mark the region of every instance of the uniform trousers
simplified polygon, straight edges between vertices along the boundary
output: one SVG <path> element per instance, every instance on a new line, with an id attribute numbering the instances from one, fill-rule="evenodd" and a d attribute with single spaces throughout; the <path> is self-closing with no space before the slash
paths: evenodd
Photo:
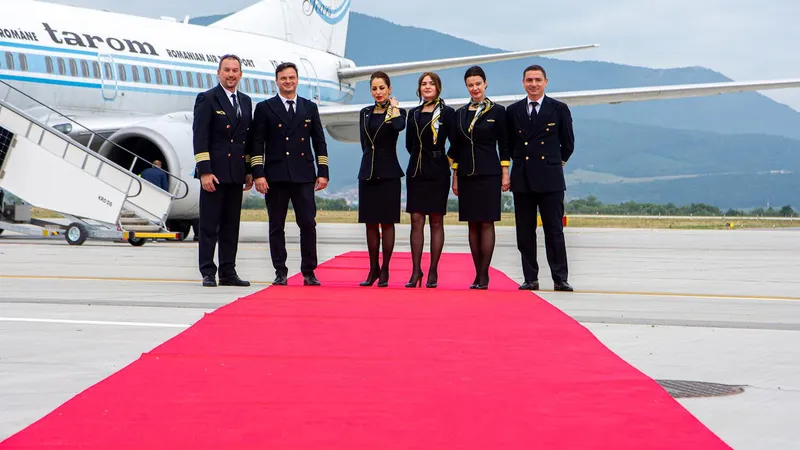
<path id="1" fill-rule="evenodd" d="M 220 279 L 236 276 L 235 263 L 238 245 L 243 189 L 242 184 L 228 183 L 222 183 L 215 186 L 215 192 L 208 192 L 201 188 L 199 208 L 200 215 L 199 260 L 200 273 L 204 276 L 215 276 L 217 272 L 217 267 L 214 262 L 215 249 L 219 243 L 219 275 Z"/>
<path id="2" fill-rule="evenodd" d="M 521 256 L 523 272 L 526 281 L 538 281 L 539 266 L 536 259 L 536 248 L 537 209 L 541 212 L 542 222 L 544 233 L 546 254 L 553 281 L 557 283 L 568 281 L 568 269 L 566 248 L 563 230 L 564 201 L 564 191 L 553 192 L 513 192 L 514 201 L 517 243 Z"/>
<path id="3" fill-rule="evenodd" d="M 274 182 L 269 184 L 269 189 L 265 197 L 269 223 L 269 241 L 271 257 L 276 274 L 286 275 L 288 271 L 286 264 L 287 254 L 285 236 L 285 223 L 287 215 L 289 202 L 291 201 L 296 217 L 296 222 L 300 230 L 301 262 L 301 274 L 310 276 L 317 267 L 316 230 L 316 208 L 314 188 L 315 183 Z"/>

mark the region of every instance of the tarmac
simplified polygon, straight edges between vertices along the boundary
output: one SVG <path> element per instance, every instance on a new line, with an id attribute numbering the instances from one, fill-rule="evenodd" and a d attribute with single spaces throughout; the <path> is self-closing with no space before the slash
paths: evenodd
<path id="1" fill-rule="evenodd" d="M 537 294 L 591 330 L 605 345 L 653 379 L 719 383 L 744 386 L 744 392 L 728 396 L 678 399 L 687 409 L 735 449 L 779 449 L 800 448 L 800 324 L 800 230 L 666 230 L 566 228 L 572 293 L 553 292 L 540 229 L 538 241 L 542 291 Z M 206 313 L 267 286 L 273 277 L 267 245 L 267 223 L 243 223 L 237 265 L 240 276 L 254 283 L 250 288 L 202 288 L 198 271 L 196 242 L 150 242 L 139 248 L 123 243 L 88 241 L 82 246 L 68 246 L 62 237 L 30 238 L 5 232 L 0 242 L 0 441 L 31 424 L 82 391 L 130 363 L 146 352 L 190 326 Z M 318 250 L 320 262 L 348 251 L 366 249 L 363 225 L 318 225 Z M 522 276 L 513 228 L 498 227 L 493 266 L 521 282 Z M 446 252 L 469 252 L 465 226 L 446 227 Z M 290 272 L 299 271 L 299 235 L 293 223 L 287 227 Z M 396 251 L 408 251 L 408 226 L 399 225 Z"/>

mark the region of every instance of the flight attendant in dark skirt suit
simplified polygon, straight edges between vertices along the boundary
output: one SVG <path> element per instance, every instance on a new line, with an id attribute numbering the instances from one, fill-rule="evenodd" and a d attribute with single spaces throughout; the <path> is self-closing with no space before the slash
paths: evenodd
<path id="1" fill-rule="evenodd" d="M 399 134 L 406 126 L 406 111 L 398 107 L 398 102 L 391 94 L 391 85 L 389 76 L 382 72 L 374 72 L 370 79 L 371 91 L 375 104 L 363 109 L 360 114 L 360 138 L 363 154 L 358 176 L 359 182 L 359 223 L 365 223 L 368 249 L 370 261 L 370 269 L 366 279 L 360 286 L 371 286 L 377 279 L 379 288 L 388 286 L 389 276 L 389 266 L 395 242 L 395 224 L 400 222 L 401 204 L 401 179 L 404 174 L 397 157 L 396 147 Z M 379 266 L 379 248 L 381 244 L 381 229 L 382 231 L 383 263 Z"/>
<path id="2" fill-rule="evenodd" d="M 406 147 L 410 155 L 407 171 L 407 202 L 406 211 L 411 214 L 411 247 L 413 268 L 411 278 L 405 287 L 414 287 L 421 286 L 423 274 L 421 267 L 421 261 L 424 244 L 424 228 L 426 217 L 429 217 L 431 241 L 430 250 L 431 258 L 425 287 L 434 288 L 438 285 L 438 264 L 444 245 L 444 231 L 443 220 L 446 213 L 450 186 L 450 163 L 445 150 L 445 142 L 451 139 L 454 121 L 455 111 L 440 98 L 442 85 L 440 77 L 436 73 L 428 72 L 419 77 L 417 94 L 423 104 L 409 111 L 408 115 L 406 135 Z"/>
<path id="3" fill-rule="evenodd" d="M 485 90 L 487 86 L 485 73 L 480 67 L 474 66 L 465 72 L 465 83 L 472 100 L 456 112 L 456 129 L 448 155 L 453 161 L 452 167 L 454 173 L 452 189 L 459 200 L 459 220 L 468 222 L 470 248 L 477 275 L 469 289 L 488 289 L 489 279 L 489 270 L 495 244 L 495 222 L 501 220 L 501 193 L 509 190 L 510 184 L 510 155 L 508 150 L 505 107 L 495 104 L 486 97 Z"/>

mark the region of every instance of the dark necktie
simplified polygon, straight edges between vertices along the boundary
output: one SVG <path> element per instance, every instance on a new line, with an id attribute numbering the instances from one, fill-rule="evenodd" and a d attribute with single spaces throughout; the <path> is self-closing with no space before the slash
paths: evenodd
<path id="1" fill-rule="evenodd" d="M 289 105 L 288 113 L 290 120 L 293 120 L 295 113 L 294 104 L 295 102 L 291 100 L 287 100 L 287 104 Z"/>
<path id="2" fill-rule="evenodd" d="M 238 103 L 236 94 L 232 94 L 231 97 L 236 113 L 237 120 L 241 118 L 241 111 Z"/>
<path id="3" fill-rule="evenodd" d="M 531 122 L 535 122 L 535 119 L 537 115 L 536 107 L 538 106 L 538 102 L 530 102 L 531 110 L 529 117 L 529 118 Z"/>

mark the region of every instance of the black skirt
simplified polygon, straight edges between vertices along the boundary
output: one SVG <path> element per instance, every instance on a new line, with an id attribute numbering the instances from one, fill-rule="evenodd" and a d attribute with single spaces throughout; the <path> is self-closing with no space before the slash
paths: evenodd
<path id="1" fill-rule="evenodd" d="M 474 176 L 458 176 L 458 183 L 459 215 L 459 221 L 469 222 L 472 221 L 476 222 L 481 221 L 488 222 L 501 221 L 501 215 L 502 184 L 501 183 L 501 175 L 478 175 Z"/>
<path id="2" fill-rule="evenodd" d="M 359 195 L 358 218 L 358 223 L 378 223 L 387 224 L 400 222 L 401 206 L 401 182 L 400 178 L 392 178 L 394 179 L 364 180 L 359 180 Z"/>
<path id="3" fill-rule="evenodd" d="M 407 199 L 406 212 L 411 213 L 434 214 L 446 215 L 449 192 L 451 187 L 450 182 L 450 177 L 444 177 L 425 179 L 418 177 L 407 177 Z"/>

